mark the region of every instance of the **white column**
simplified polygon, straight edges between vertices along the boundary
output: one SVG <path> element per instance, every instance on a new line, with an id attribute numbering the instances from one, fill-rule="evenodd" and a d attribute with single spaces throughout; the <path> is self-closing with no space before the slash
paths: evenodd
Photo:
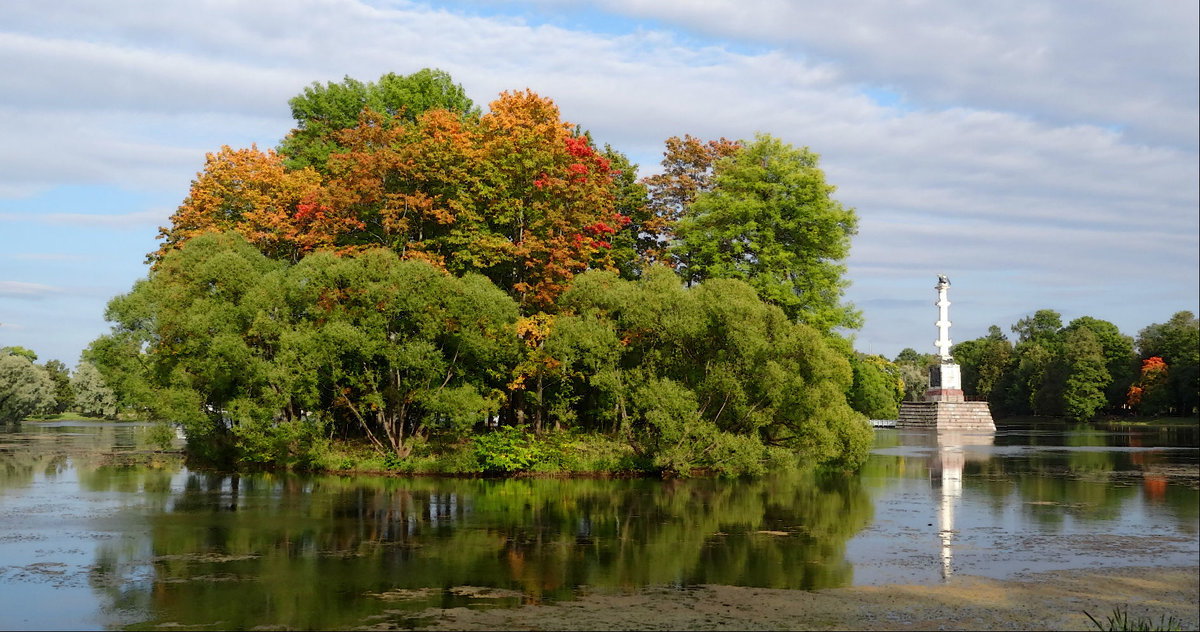
<path id="1" fill-rule="evenodd" d="M 939 338 L 934 344 L 939 350 L 938 355 L 943 365 L 952 362 L 950 351 L 952 343 L 949 337 L 949 328 L 951 325 L 948 315 L 948 307 L 951 304 L 947 297 L 947 289 L 950 285 L 945 282 L 940 282 L 935 287 L 938 291 L 938 300 L 936 304 L 939 308 L 939 320 L 935 323 L 939 331 Z"/>

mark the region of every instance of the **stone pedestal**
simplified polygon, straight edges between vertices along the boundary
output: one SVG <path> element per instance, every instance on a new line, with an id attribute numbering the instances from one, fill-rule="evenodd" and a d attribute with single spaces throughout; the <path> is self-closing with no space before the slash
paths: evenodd
<path id="1" fill-rule="evenodd" d="M 905 402 L 901 404 L 896 428 L 918 428 L 935 429 L 939 431 L 996 431 L 988 402 L 966 402 L 961 385 L 960 367 L 951 361 L 944 361 L 930 368 L 930 385 L 922 402 Z"/>
<path id="2" fill-rule="evenodd" d="M 929 372 L 929 387 L 925 394 L 925 401 L 964 402 L 965 398 L 961 386 L 961 374 L 960 367 L 952 361 L 945 361 L 941 364 L 930 367 Z"/>
<path id="3" fill-rule="evenodd" d="M 978 431 L 995 432 L 995 425 L 987 402 L 963 401 L 960 393 L 958 401 L 940 401 L 902 402 L 896 428 L 911 428 L 932 429 L 940 431 Z"/>

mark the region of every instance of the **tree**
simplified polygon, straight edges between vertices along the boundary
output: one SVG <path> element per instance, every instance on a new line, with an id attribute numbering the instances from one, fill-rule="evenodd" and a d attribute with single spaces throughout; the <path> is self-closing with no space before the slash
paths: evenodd
<path id="1" fill-rule="evenodd" d="M 44 369 L 32 363 L 24 353 L 0 353 L 0 423 L 10 423 L 19 422 L 31 415 L 51 410 L 55 404 L 55 385 Z"/>
<path id="2" fill-rule="evenodd" d="M 1091 329 L 1086 326 L 1066 330 L 1063 343 L 1063 360 L 1066 376 L 1062 392 L 1063 404 L 1063 412 L 1067 417 L 1080 421 L 1091 419 L 1107 402 L 1105 391 L 1111 382 L 1111 378 L 1106 368 L 1104 349 Z"/>
<path id="3" fill-rule="evenodd" d="M 1057 343 L 1058 332 L 1062 327 L 1061 315 L 1057 311 L 1046 309 L 1041 309 L 1031 316 L 1022 318 L 1010 328 L 1014 333 L 1018 334 L 1018 344 L 1031 342 L 1040 344 L 1044 347 L 1052 346 Z"/>
<path id="4" fill-rule="evenodd" d="M 339 216 L 326 206 L 319 204 L 320 175 L 312 169 L 289 170 L 285 168 L 282 158 L 272 150 L 261 152 L 255 147 L 235 150 L 225 145 L 219 152 L 207 154 L 205 166 L 192 183 L 189 194 L 171 217 L 171 227 L 159 227 L 159 238 L 164 242 L 156 252 L 147 255 L 148 261 L 159 262 L 168 251 L 179 248 L 186 240 L 202 234 L 235 230 L 269 256 L 293 261 L 318 248 L 333 246 L 340 235 L 360 226 L 356 219 Z"/>
<path id="5" fill-rule="evenodd" d="M 1169 387 L 1169 372 L 1168 367 L 1161 357 L 1153 356 L 1143 361 L 1138 380 L 1130 388 L 1128 394 L 1128 403 L 1138 414 L 1147 415 L 1156 415 L 1168 412 L 1171 404 L 1171 393 Z"/>
<path id="6" fill-rule="evenodd" d="M 920 354 L 912 348 L 904 348 L 896 357 L 894 362 L 899 372 L 900 377 L 903 382 L 904 401 L 922 401 L 929 384 L 928 367 L 937 362 L 932 354 Z"/>
<path id="7" fill-rule="evenodd" d="M 617 213 L 628 219 L 627 226 L 613 235 L 609 241 L 612 245 L 611 258 L 624 279 L 635 279 L 649 266 L 661 259 L 665 251 L 666 241 L 658 227 L 659 222 L 649 202 L 647 185 L 637 179 L 638 165 L 633 163 L 622 153 L 606 144 L 602 154 L 611 167 L 614 207 Z"/>
<path id="8" fill-rule="evenodd" d="M 952 354 L 956 361 L 961 366 L 963 391 L 965 395 L 991 400 L 993 393 L 1001 382 L 1005 373 L 1009 370 L 1013 351 L 1012 346 L 997 325 L 991 325 L 987 336 L 957 344 L 953 347 Z"/>
<path id="9" fill-rule="evenodd" d="M 21 346 L 9 346 L 0 348 L 0 355 L 14 355 L 23 357 L 32 363 L 37 361 L 37 354 L 31 350 Z"/>
<path id="10" fill-rule="evenodd" d="M 1140 331 L 1137 338 L 1138 355 L 1144 360 L 1153 357 L 1160 357 L 1169 369 L 1168 388 L 1170 406 L 1180 415 L 1192 415 L 1200 404 L 1200 322 L 1191 311 L 1182 311 L 1175 314 L 1165 323 L 1155 323 Z"/>
<path id="11" fill-rule="evenodd" d="M 517 314 L 514 302 L 480 275 L 456 278 L 421 261 L 401 261 L 393 251 L 378 248 L 339 257 L 327 252 L 312 254 L 293 265 L 267 258 L 236 232 L 196 236 L 166 256 L 129 294 L 113 299 L 107 314 L 115 329 L 90 355 L 110 362 L 110 370 L 126 369 L 141 375 L 126 382 L 146 385 L 145 396 L 156 416 L 183 423 L 192 450 L 210 458 L 305 466 L 318 457 L 327 430 L 341 436 L 365 438 L 382 453 L 408 454 L 410 437 L 448 430 L 454 436 L 497 411 L 504 402 L 504 390 L 517 344 L 511 328 Z"/>
<path id="12" fill-rule="evenodd" d="M 898 415 L 898 406 L 904 395 L 904 381 L 899 367 L 876 355 L 854 354 L 849 358 L 853 375 L 853 382 L 848 394 L 848 401 L 853 409 L 873 419 L 895 419 Z"/>
<path id="13" fill-rule="evenodd" d="M 718 278 L 742 279 L 751 285 L 763 300 L 781 307 L 789 318 L 803 322 L 826 334 L 839 327 L 857 328 L 861 323 L 861 314 L 841 301 L 847 282 L 843 277 L 852 234 L 856 232 L 857 220 L 853 210 L 845 208 L 831 197 L 835 187 L 826 184 L 816 155 L 805 149 L 797 149 L 769 136 L 760 134 L 755 140 L 716 164 L 712 190 L 697 195 L 676 227 L 678 239 L 670 251 L 686 264 L 681 272 L 689 283 Z"/>
<path id="14" fill-rule="evenodd" d="M 528 314 L 549 310 L 574 275 L 589 268 L 612 268 L 613 237 L 631 221 L 616 209 L 616 174 L 609 160 L 592 146 L 588 138 L 562 119 L 553 102 L 528 91 L 503 93 L 480 120 L 463 120 L 444 110 L 430 110 L 410 124 L 387 126 L 377 114 L 365 113 L 356 127 L 342 131 L 337 137 L 343 150 L 330 155 L 326 202 L 335 216 L 355 219 L 361 227 L 338 238 L 338 244 L 352 249 L 384 245 L 407 259 L 422 259 L 456 274 L 481 273 L 511 294 Z"/>
<path id="15" fill-rule="evenodd" d="M 71 383 L 71 376 L 69 370 L 60 360 L 49 360 L 43 366 L 48 375 L 55 385 L 55 404 L 51 412 L 61 413 L 73 407 L 75 398 Z"/>
<path id="16" fill-rule="evenodd" d="M 732 474 L 759 471 L 770 449 L 798 452 L 812 462 L 858 468 L 869 450 L 871 431 L 865 420 L 848 406 L 845 394 L 854 380 L 848 362 L 811 327 L 789 320 L 778 307 L 763 302 L 747 283 L 730 279 L 711 279 L 686 289 L 669 269 L 655 265 L 635 282 L 621 280 L 615 272 L 591 271 L 579 276 L 559 302 L 561 311 L 547 339 L 546 349 L 561 365 L 559 372 L 596 423 L 610 423 L 616 432 L 630 438 L 636 448 L 666 470 L 685 472 L 693 467 L 709 467 Z"/>
<path id="17" fill-rule="evenodd" d="M 290 169 L 314 168 L 323 172 L 331 154 L 345 149 L 338 142 L 338 131 L 356 127 L 365 108 L 382 116 L 379 121 L 386 126 L 414 122 L 427 111 L 444 110 L 463 120 L 479 117 L 479 110 L 445 71 L 427 68 L 406 76 L 387 73 L 376 82 L 363 83 L 347 76 L 341 83 L 330 82 L 323 86 L 315 82 L 288 102 L 297 125 L 280 144 L 279 151 Z"/>
<path id="18" fill-rule="evenodd" d="M 1121 333 L 1114 323 L 1086 316 L 1070 321 L 1063 333 L 1068 336 L 1076 330 L 1085 329 L 1091 332 L 1100 346 L 1104 357 L 1104 365 L 1109 378 L 1105 393 L 1107 407 L 1113 410 L 1119 410 L 1125 402 L 1127 392 L 1137 373 L 1137 363 L 1133 348 L 1133 339 Z"/>
<path id="19" fill-rule="evenodd" d="M 458 436 L 498 411 L 505 402 L 503 387 L 517 347 L 512 327 L 517 317 L 516 303 L 479 274 L 456 279 L 422 261 L 402 261 L 391 251 L 375 249 L 353 257 L 336 258 L 328 254 L 312 255 L 287 272 L 287 286 L 305 310 L 283 355 L 301 383 L 295 393 L 304 409 L 334 411 L 342 426 L 357 427 L 379 450 L 405 456 L 409 452 L 408 438 L 443 431 Z"/>
<path id="20" fill-rule="evenodd" d="M 676 227 L 698 195 L 712 190 L 715 163 L 734 154 L 741 148 L 741 143 L 724 139 L 706 141 L 686 134 L 682 139 L 674 135 L 665 141 L 664 159 L 660 162 L 664 172 L 642 179 L 648 194 L 648 216 L 645 221 L 638 224 L 639 251 L 646 264 L 660 263 L 676 267 L 679 261 L 668 255 L 667 249 L 676 236 Z"/>
<path id="21" fill-rule="evenodd" d="M 77 367 L 71 384 L 75 397 L 73 404 L 75 410 L 85 415 L 108 418 L 115 418 L 118 409 L 116 394 L 106 385 L 102 376 L 97 368 L 89 362 L 81 362 Z"/>

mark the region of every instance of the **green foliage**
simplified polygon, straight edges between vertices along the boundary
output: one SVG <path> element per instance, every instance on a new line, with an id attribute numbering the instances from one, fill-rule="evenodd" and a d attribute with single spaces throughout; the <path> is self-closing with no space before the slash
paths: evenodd
<path id="1" fill-rule="evenodd" d="M 249 462 L 309 467 L 329 424 L 342 434 L 364 434 L 383 452 L 406 454 L 405 437 L 443 430 L 459 432 L 498 410 L 503 385 L 516 344 L 510 328 L 517 315 L 513 301 L 481 277 L 454 278 L 422 262 L 401 262 L 392 251 L 378 250 L 341 258 L 328 254 L 311 255 L 292 267 L 268 259 L 236 233 L 201 235 L 168 253 L 147 279 L 110 304 L 109 317 L 116 322 L 113 334 L 92 346 L 117 374 L 129 366 L 140 367 L 140 377 L 125 380 L 145 388 L 137 396 L 159 416 L 185 424 L 191 449 L 215 456 L 226 454 Z"/>
<path id="2" fill-rule="evenodd" d="M 818 156 L 807 149 L 797 149 L 765 134 L 716 164 L 713 189 L 698 194 L 677 226 L 678 241 L 671 252 L 684 263 L 683 274 L 690 284 L 709 279 L 739 279 L 749 283 L 763 300 L 781 307 L 789 319 L 801 321 L 825 334 L 838 327 L 854 328 L 861 325 L 861 313 L 840 302 L 846 286 L 844 260 L 849 253 L 850 237 L 856 233 L 857 219 L 853 210 L 845 208 L 831 197 L 835 187 L 827 184 L 818 163 Z"/>
<path id="3" fill-rule="evenodd" d="M 962 371 L 962 385 L 965 395 L 991 400 L 992 396 L 1012 361 L 1013 348 L 1000 332 L 999 328 L 993 325 L 988 336 L 963 342 L 953 347 L 952 354 Z"/>
<path id="4" fill-rule="evenodd" d="M 1011 327 L 1012 331 L 1018 335 L 1018 343 L 1037 343 L 1044 347 L 1052 346 L 1057 340 L 1058 331 L 1062 327 L 1061 316 L 1053 310 L 1043 309 L 1037 311 L 1031 316 L 1023 318 Z"/>
<path id="5" fill-rule="evenodd" d="M 900 367 L 877 355 L 852 354 L 849 359 L 853 375 L 853 383 L 848 394 L 848 401 L 853 409 L 873 419 L 894 419 L 898 417 L 899 405 L 905 395 L 905 381 Z"/>
<path id="6" fill-rule="evenodd" d="M 343 150 L 337 142 L 336 131 L 356 127 L 364 108 L 385 115 L 389 125 L 396 121 L 413 122 L 424 112 L 436 109 L 448 110 L 464 118 L 479 116 L 479 110 L 445 71 L 427 68 L 406 76 L 387 73 L 376 82 L 364 83 L 349 77 L 338 83 L 330 82 L 323 86 L 315 82 L 289 101 L 297 127 L 282 141 L 277 151 L 286 158 L 285 164 L 294 170 L 309 166 L 324 171 L 331 153 Z"/>
<path id="7" fill-rule="evenodd" d="M 1191 311 L 1182 311 L 1175 314 L 1165 323 L 1155 323 L 1140 331 L 1137 338 L 1137 348 L 1140 359 L 1145 360 L 1152 357 L 1161 357 L 1168 367 L 1167 385 L 1169 406 L 1178 415 L 1194 414 L 1200 406 L 1200 322 Z"/>
<path id="8" fill-rule="evenodd" d="M 1104 359 L 1105 369 L 1110 379 L 1108 386 L 1104 389 L 1106 400 L 1106 407 L 1114 411 L 1119 410 L 1126 401 L 1127 393 L 1137 374 L 1138 365 L 1131 337 L 1121 333 L 1114 323 L 1085 316 L 1072 320 L 1063 331 L 1067 333 L 1080 329 L 1085 329 L 1092 333 L 1096 341 L 1100 346 Z"/>
<path id="9" fill-rule="evenodd" d="M 779 308 L 762 302 L 751 286 L 736 280 L 714 279 L 686 289 L 669 269 L 653 266 L 636 282 L 621 280 L 615 273 L 595 271 L 579 276 L 559 303 L 564 315 L 557 319 L 545 346 L 562 368 L 562 380 L 581 401 L 592 429 L 606 428 L 631 440 L 636 449 L 665 471 L 683 474 L 698 468 L 734 475 L 760 472 L 769 445 L 800 452 L 812 463 L 838 462 L 852 468 L 865 459 L 872 433 L 866 421 L 848 407 L 845 394 L 853 381 L 849 363 L 812 328 L 790 321 Z"/>
<path id="10" fill-rule="evenodd" d="M 158 421 L 149 428 L 147 435 L 147 440 L 160 451 L 169 451 L 173 446 L 175 441 L 176 435 L 174 426 L 170 422 L 164 421 Z"/>
<path id="11" fill-rule="evenodd" d="M 1103 412 L 1117 413 L 1129 410 L 1128 400 L 1136 400 L 1135 410 L 1142 414 L 1157 414 L 1171 410 L 1189 413 L 1197 405 L 1187 405 L 1187 398 L 1196 392 L 1197 370 L 1187 373 L 1189 367 L 1200 363 L 1200 334 L 1194 317 L 1188 312 L 1176 314 L 1168 324 L 1150 326 L 1142 331 L 1138 340 L 1139 351 L 1144 354 L 1171 349 L 1186 377 L 1176 382 L 1168 362 L 1165 372 L 1139 377 L 1139 364 L 1133 352 L 1133 341 L 1110 322 L 1086 316 L 1077 318 L 1064 327 L 1057 311 L 1042 309 L 1011 326 L 1019 341 L 1011 346 L 996 325 L 991 327 L 987 336 L 955 345 L 953 355 L 962 367 L 964 392 L 970 396 L 987 397 L 995 414 L 1061 416 L 1081 421 L 1091 420 Z M 1171 389 L 1158 384 L 1170 380 Z"/>
<path id="12" fill-rule="evenodd" d="M 52 410 L 56 404 L 55 391 L 55 384 L 43 368 L 34 364 L 29 358 L 27 354 L 16 352 L 0 352 L 0 423 L 8 423 L 19 422 L 31 415 L 38 414 Z M 8 351 L 14 348 L 4 348 Z"/>
<path id="13" fill-rule="evenodd" d="M 50 412 L 60 414 L 73 407 L 75 400 L 75 395 L 71 385 L 71 378 L 69 370 L 60 360 L 49 360 L 43 366 L 48 375 L 55 385 L 55 404 Z"/>
<path id="14" fill-rule="evenodd" d="M 540 459 L 541 451 L 537 443 L 524 427 L 503 427 L 476 437 L 474 443 L 475 455 L 483 471 L 495 473 L 509 473 L 527 471 Z"/>
<path id="15" fill-rule="evenodd" d="M 0 356 L 11 355 L 23 357 L 31 363 L 35 363 L 37 360 L 37 354 L 31 350 L 21 346 L 9 346 L 0 348 Z"/>
<path id="16" fill-rule="evenodd" d="M 92 364 L 88 362 L 81 362 L 77 367 L 71 383 L 72 391 L 74 395 L 73 408 L 77 411 L 85 415 L 108 418 L 115 418 L 118 408 L 116 395 L 106 384 L 104 379 L 99 370 Z"/>
<path id="17" fill-rule="evenodd" d="M 927 368 L 936 362 L 932 354 L 920 354 L 911 348 L 905 348 L 898 354 L 893 362 L 897 369 L 903 385 L 903 401 L 922 401 L 925 393 L 929 386 L 929 376 Z"/>
<path id="18" fill-rule="evenodd" d="M 846 255 L 858 220 L 836 201 L 814 154 L 761 134 L 750 144 L 672 139 L 668 158 L 682 169 L 654 186 L 670 200 L 653 208 L 629 158 L 608 146 L 601 153 L 583 130 L 563 121 L 554 103 L 529 91 L 502 94 L 483 116 L 445 72 L 427 69 L 405 77 L 387 73 L 376 82 L 315 83 L 289 102 L 297 125 L 275 153 L 227 149 L 211 156 L 173 220 L 148 276 L 110 303 L 105 317 L 115 325 L 83 354 L 89 368 L 76 400 L 109 416 L 122 409 L 182 424 L 193 455 L 266 465 L 340 468 L 365 461 L 352 455 L 330 460 L 325 442 L 342 439 L 371 446 L 371 467 L 399 471 L 552 471 L 577 469 L 583 461 L 685 475 L 696 469 L 732 475 L 761 473 L 768 463 L 806 462 L 855 469 L 865 459 L 872 430 L 845 400 L 850 390 L 861 409 L 887 416 L 902 394 L 902 371 L 879 357 L 850 366 L 851 345 L 830 332 L 860 324 L 860 314 L 842 301 Z M 649 268 L 674 236 L 689 288 L 670 269 Z M 445 460 L 424 448 L 435 443 L 447 451 Z"/>
<path id="19" fill-rule="evenodd" d="M 1150 617 L 1144 616 L 1131 620 L 1129 616 L 1128 608 L 1115 607 L 1112 614 L 1106 616 L 1106 622 L 1103 624 L 1085 610 L 1084 613 L 1092 622 L 1100 632 L 1129 632 L 1133 631 L 1140 632 L 1165 632 L 1182 630 L 1182 622 L 1171 616 L 1161 615 L 1157 623 Z"/>
<path id="20" fill-rule="evenodd" d="M 1074 330 L 1069 330 L 1064 337 L 1063 354 L 1066 376 L 1062 394 L 1064 415 L 1070 418 L 1081 421 L 1091 419 L 1107 402 L 1105 388 L 1112 380 L 1107 370 L 1103 350 L 1094 333 L 1089 328 L 1079 328 Z"/>

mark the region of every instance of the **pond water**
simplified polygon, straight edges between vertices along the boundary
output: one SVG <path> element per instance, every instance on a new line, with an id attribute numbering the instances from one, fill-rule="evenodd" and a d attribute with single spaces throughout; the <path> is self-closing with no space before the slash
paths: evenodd
<path id="1" fill-rule="evenodd" d="M 805 589 L 901 582 L 935 584 L 955 574 L 1010 578 L 1029 572 L 1108 566 L 1194 566 L 1200 553 L 1200 437 L 1195 426 L 1154 428 L 1045 425 L 1004 426 L 993 437 L 879 429 L 869 463 L 859 476 L 795 474 L 755 481 L 378 478 L 273 474 L 236 475 L 190 470 L 174 455 L 147 456 L 145 425 L 124 423 L 55 422 L 3 427 L 0 437 L 0 628 L 198 628 L 412 626 L 426 607 L 499 607 L 567 600 L 582 593 L 666 586 L 684 590 L 703 583 Z"/>

